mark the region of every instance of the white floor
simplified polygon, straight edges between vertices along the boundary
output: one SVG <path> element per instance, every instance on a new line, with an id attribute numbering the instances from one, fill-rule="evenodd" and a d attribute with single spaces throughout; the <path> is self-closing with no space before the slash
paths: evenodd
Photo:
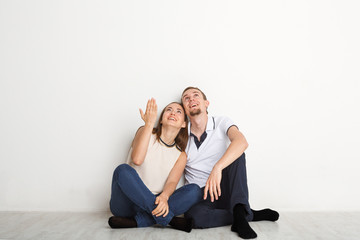
<path id="1" fill-rule="evenodd" d="M 112 229 L 108 227 L 107 221 L 111 214 L 105 212 L 99 213 L 56 213 L 34 212 L 0 212 L 0 240 L 7 239 L 19 239 L 23 240 L 32 239 L 36 240 L 47 239 L 55 240 L 60 239 L 84 239 L 88 240 L 93 239 L 105 240 L 110 239 L 129 239 L 144 240 L 152 239 L 156 240 L 163 239 L 227 239 L 240 239 L 236 234 L 230 231 L 230 226 L 208 229 L 204 230 L 198 229 L 194 229 L 191 233 L 187 233 L 167 228 L 155 227 L 131 229 Z M 309 213 L 281 212 L 279 221 L 275 223 L 269 222 L 251 222 L 250 224 L 257 233 L 259 240 L 275 239 L 308 240 L 316 239 L 333 240 L 360 240 L 360 212 L 354 213 L 323 212 Z"/>

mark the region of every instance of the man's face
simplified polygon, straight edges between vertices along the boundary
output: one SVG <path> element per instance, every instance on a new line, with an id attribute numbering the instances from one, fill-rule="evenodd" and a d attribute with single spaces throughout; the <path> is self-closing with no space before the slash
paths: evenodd
<path id="1" fill-rule="evenodd" d="M 200 114 L 204 112 L 206 113 L 206 110 L 209 104 L 208 100 L 204 100 L 203 96 L 200 91 L 199 91 L 195 89 L 188 89 L 182 96 L 182 102 L 184 106 L 186 114 L 189 116 L 195 116 Z"/>

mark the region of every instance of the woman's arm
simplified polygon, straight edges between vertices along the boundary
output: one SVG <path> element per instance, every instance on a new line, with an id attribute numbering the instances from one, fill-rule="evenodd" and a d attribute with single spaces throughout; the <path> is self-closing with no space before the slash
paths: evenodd
<path id="1" fill-rule="evenodd" d="M 140 108 L 140 113 L 141 117 L 145 123 L 145 125 L 139 128 L 136 134 L 132 143 L 132 146 L 133 150 L 131 156 L 132 162 L 136 165 L 141 165 L 143 162 L 145 158 L 151 135 L 156 121 L 157 115 L 157 105 L 155 99 L 153 99 L 153 98 L 148 101 L 145 113 L 145 115 L 141 109 Z"/>
<path id="2" fill-rule="evenodd" d="M 187 159 L 185 152 L 182 152 L 175 164 L 170 172 L 164 187 L 163 191 L 156 199 L 155 204 L 157 204 L 157 206 L 152 212 L 152 214 L 157 216 L 157 217 L 162 215 L 166 217 L 169 211 L 168 200 L 175 190 L 178 183 L 184 171 L 186 165 Z"/>

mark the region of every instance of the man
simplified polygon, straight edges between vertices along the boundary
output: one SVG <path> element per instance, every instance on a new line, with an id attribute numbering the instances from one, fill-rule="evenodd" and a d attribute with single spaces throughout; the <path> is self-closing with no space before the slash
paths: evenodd
<path id="1" fill-rule="evenodd" d="M 268 209 L 257 211 L 251 209 L 248 200 L 248 192 L 245 159 L 245 150 L 249 146 L 244 136 L 238 129 L 236 125 L 228 117 L 216 117 L 208 116 L 207 110 L 209 103 L 204 93 L 199 89 L 195 87 L 188 87 L 183 92 L 182 97 L 182 101 L 186 113 L 189 118 L 189 139 L 186 151 L 188 157 L 188 161 L 185 170 L 185 177 L 186 183 L 195 183 L 204 189 L 204 200 L 194 206 L 187 212 L 185 216 L 193 219 L 195 228 L 206 228 L 223 226 L 232 224 L 231 230 L 238 233 L 241 238 L 247 239 L 256 238 L 257 234 L 253 230 L 248 223 L 250 221 L 258 221 L 262 220 L 275 221 L 279 218 L 279 214 L 275 211 Z"/>

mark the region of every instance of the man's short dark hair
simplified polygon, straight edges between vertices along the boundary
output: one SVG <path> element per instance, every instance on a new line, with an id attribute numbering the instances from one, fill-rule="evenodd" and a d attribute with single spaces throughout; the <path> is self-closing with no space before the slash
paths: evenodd
<path id="1" fill-rule="evenodd" d="M 207 101 L 207 98 L 203 91 L 202 92 L 199 88 L 190 86 L 186 88 L 185 88 L 184 92 L 183 90 L 182 97 L 183 95 L 187 90 L 194 89 L 199 91 L 202 95 L 205 101 L 206 99 Z"/>

